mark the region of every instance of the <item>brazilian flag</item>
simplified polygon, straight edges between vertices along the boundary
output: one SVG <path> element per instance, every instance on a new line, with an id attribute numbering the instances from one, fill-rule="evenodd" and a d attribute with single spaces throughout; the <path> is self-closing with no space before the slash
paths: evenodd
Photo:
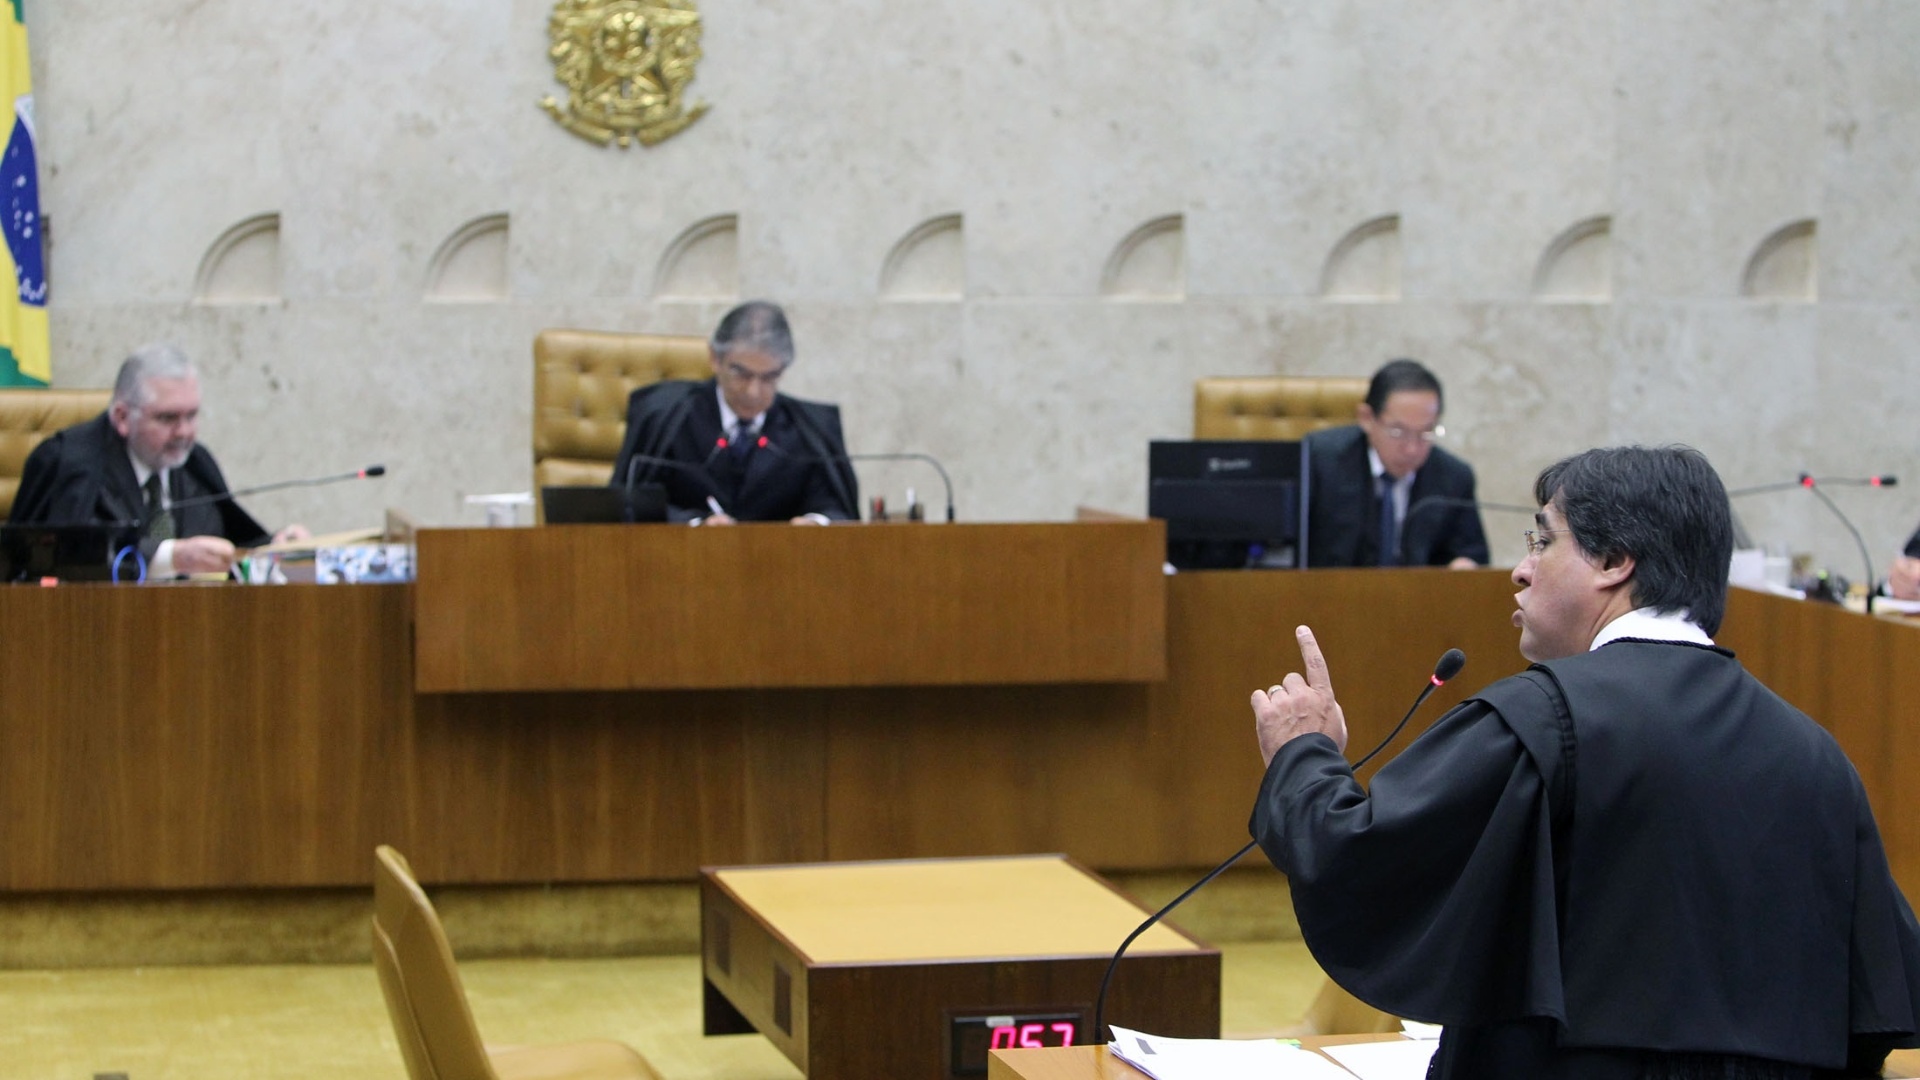
<path id="1" fill-rule="evenodd" d="M 45 386 L 50 380 L 50 349 L 46 307 L 47 291 L 34 138 L 28 40 L 23 18 L 23 0 L 5 0 L 0 3 L 0 93 L 12 106 L 12 121 L 0 164 L 0 229 L 17 289 L 6 289 L 0 276 L 0 386 Z"/>

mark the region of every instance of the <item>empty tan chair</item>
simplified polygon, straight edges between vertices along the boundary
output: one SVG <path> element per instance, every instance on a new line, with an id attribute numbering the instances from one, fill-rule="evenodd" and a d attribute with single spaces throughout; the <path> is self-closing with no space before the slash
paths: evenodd
<path id="1" fill-rule="evenodd" d="M 10 515 L 27 457 L 41 441 L 60 430 L 93 418 L 109 406 L 112 391 L 101 389 L 0 389 L 0 522 Z"/>
<path id="2" fill-rule="evenodd" d="M 700 337 L 551 329 L 538 333 L 534 345 L 535 378 L 533 448 L 535 489 L 550 485 L 601 485 L 608 484 L 624 438 L 629 395 L 638 387 L 669 379 L 704 379 L 712 375 L 707 339 Z"/>
<path id="3" fill-rule="evenodd" d="M 480 1040 L 444 931 L 434 910 L 402 855 L 384 844 L 376 850 L 375 905 L 372 933 L 375 966 L 409 1076 L 414 1080 L 657 1080 L 659 1075 L 632 1049 L 617 1041 L 604 1040 L 526 1047 L 485 1047 Z"/>
<path id="4" fill-rule="evenodd" d="M 1369 377 L 1305 376 L 1205 378 L 1195 383 L 1194 439 L 1273 440 L 1298 440 L 1317 430 L 1356 422 L 1355 408 L 1365 399 Z"/>

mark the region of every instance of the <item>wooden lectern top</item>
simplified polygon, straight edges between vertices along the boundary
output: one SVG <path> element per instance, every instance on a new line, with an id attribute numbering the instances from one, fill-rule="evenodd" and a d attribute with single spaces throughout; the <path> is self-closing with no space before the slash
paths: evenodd
<path id="1" fill-rule="evenodd" d="M 719 869 L 708 873 L 816 965 L 938 959 L 964 960 L 1111 954 L 1148 913 L 1061 854 L 1000 858 L 921 860 Z M 1175 930 L 1159 924 L 1140 937 L 1128 954 L 1212 952 Z"/>

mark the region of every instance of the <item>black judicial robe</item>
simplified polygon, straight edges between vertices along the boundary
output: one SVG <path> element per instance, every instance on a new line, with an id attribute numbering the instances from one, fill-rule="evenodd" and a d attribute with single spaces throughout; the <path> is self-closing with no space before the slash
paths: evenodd
<path id="1" fill-rule="evenodd" d="M 708 515 L 707 497 L 714 497 L 738 521 L 784 521 L 812 512 L 837 520 L 859 520 L 857 481 L 846 455 L 838 407 L 777 394 L 761 431 L 768 445 L 752 449 L 743 461 L 715 446 L 723 434 L 715 381 L 670 380 L 643 386 L 630 395 L 627 430 L 611 482 L 613 487 L 623 487 L 629 480 L 664 484 L 672 518 L 682 520 Z M 647 459 L 667 459 L 679 467 Z"/>
<path id="2" fill-rule="evenodd" d="M 27 459 L 8 523 L 18 524 L 122 526 L 143 534 L 146 525 L 144 499 L 128 454 L 126 441 L 114 428 L 106 412 L 56 433 L 36 446 Z M 260 546 L 272 540 L 266 530 L 231 498 L 173 510 L 176 536 L 218 535 L 242 547 Z M 168 471 L 169 497 L 173 503 L 230 490 L 211 452 L 197 443 L 182 466 Z M 141 539 L 142 554 L 150 559 L 160 542 Z"/>
<path id="3" fill-rule="evenodd" d="M 1330 739 L 1315 734 L 1290 741 L 1277 753 L 1265 777 L 1250 828 L 1273 863 L 1288 875 L 1304 938 L 1330 977 L 1378 1009 L 1447 1026 L 1431 1077 L 1617 1078 L 1875 1075 L 1887 1048 L 1915 1045 L 1920 1025 L 1920 929 L 1893 879 L 1858 775 L 1828 733 L 1766 689 L 1721 648 L 1624 639 L 1496 683 L 1447 714 L 1361 788 Z"/>

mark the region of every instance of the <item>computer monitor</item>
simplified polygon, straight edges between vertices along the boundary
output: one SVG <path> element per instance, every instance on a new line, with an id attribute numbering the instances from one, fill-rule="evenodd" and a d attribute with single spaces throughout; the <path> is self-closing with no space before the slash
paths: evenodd
<path id="1" fill-rule="evenodd" d="M 600 485 L 565 486 L 557 485 L 542 487 L 544 519 L 548 525 L 638 522 L 663 522 L 668 519 L 665 486 L 655 483 L 641 483 L 622 488 Z"/>
<path id="2" fill-rule="evenodd" d="M 1225 440 L 1150 442 L 1148 514 L 1167 523 L 1168 562 L 1180 569 L 1255 567 L 1270 568 L 1304 568 L 1307 545 L 1308 470 L 1306 445 L 1296 441 Z"/>

